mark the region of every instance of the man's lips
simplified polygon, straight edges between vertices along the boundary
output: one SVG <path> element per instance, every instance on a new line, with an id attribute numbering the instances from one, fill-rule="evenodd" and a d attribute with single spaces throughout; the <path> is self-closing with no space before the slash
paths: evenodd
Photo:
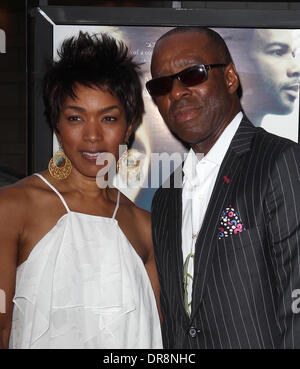
<path id="1" fill-rule="evenodd" d="M 190 107 L 186 107 L 184 108 L 175 110 L 173 114 L 174 117 L 176 122 L 181 123 L 190 120 L 194 118 L 198 115 L 199 109 L 200 108 Z"/>
<path id="2" fill-rule="evenodd" d="M 291 96 L 291 97 L 296 98 L 298 97 L 299 88 L 299 84 L 297 84 L 293 85 L 285 86 L 281 89 L 285 92 Z"/>

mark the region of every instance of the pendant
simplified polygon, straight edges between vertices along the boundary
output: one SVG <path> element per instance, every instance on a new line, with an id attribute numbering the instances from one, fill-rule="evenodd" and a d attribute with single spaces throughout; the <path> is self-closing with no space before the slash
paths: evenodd
<path id="1" fill-rule="evenodd" d="M 197 238 L 199 232 L 198 231 L 195 235 L 193 232 L 192 237 L 193 240 Z"/>

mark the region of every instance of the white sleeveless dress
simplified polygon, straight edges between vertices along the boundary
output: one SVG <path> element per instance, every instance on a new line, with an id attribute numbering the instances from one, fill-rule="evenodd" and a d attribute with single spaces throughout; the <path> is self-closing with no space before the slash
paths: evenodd
<path id="1" fill-rule="evenodd" d="M 25 262 L 17 268 L 12 327 L 9 348 L 82 348 L 105 349 L 162 348 L 160 323 L 154 295 L 149 278 L 142 261 L 120 228 L 115 218 L 119 205 L 120 192 L 112 218 L 90 215 L 71 211 L 60 193 L 41 175 L 37 174 L 59 196 L 67 211 L 56 224 L 36 245 Z"/>

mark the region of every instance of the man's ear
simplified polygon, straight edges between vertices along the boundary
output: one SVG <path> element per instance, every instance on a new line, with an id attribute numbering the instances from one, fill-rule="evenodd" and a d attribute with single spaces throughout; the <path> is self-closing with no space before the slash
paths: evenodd
<path id="1" fill-rule="evenodd" d="M 228 90 L 229 93 L 232 94 L 236 92 L 239 86 L 239 78 L 234 64 L 232 62 L 230 63 L 229 63 L 225 69 L 225 77 Z"/>

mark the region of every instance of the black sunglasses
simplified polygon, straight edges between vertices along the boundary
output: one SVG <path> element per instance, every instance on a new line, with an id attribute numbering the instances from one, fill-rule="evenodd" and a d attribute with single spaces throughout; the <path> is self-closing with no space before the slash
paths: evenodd
<path id="1" fill-rule="evenodd" d="M 190 87 L 201 83 L 207 80 L 208 76 L 208 70 L 219 67 L 225 67 L 227 64 L 211 64 L 207 65 L 201 64 L 194 66 L 190 67 L 183 70 L 178 73 L 168 76 L 161 77 L 150 80 L 146 83 L 146 87 L 150 95 L 154 97 L 165 95 L 172 90 L 173 82 L 174 79 L 178 79 L 184 87 Z"/>

